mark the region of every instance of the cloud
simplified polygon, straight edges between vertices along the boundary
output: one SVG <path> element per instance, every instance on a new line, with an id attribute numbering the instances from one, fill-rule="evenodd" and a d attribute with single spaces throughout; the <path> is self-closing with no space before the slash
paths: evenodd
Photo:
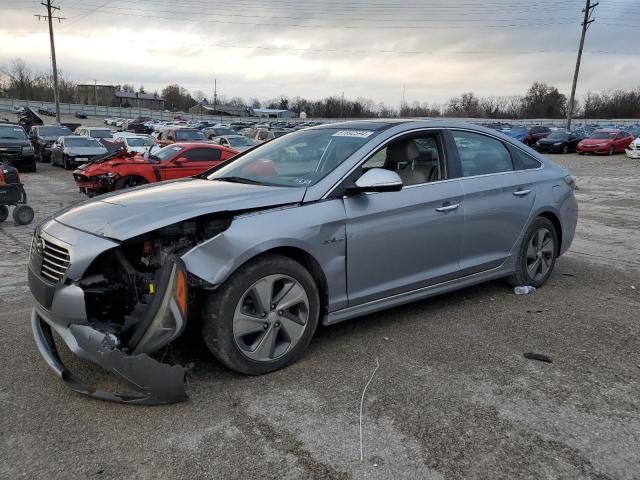
<path id="1" fill-rule="evenodd" d="M 215 0 L 138 1 L 58 0 L 65 22 L 55 24 L 59 68 L 75 81 L 144 84 L 149 91 L 159 90 L 168 83 L 178 83 L 189 89 L 211 93 L 213 80 L 217 77 L 219 91 L 226 96 L 269 98 L 282 94 L 315 98 L 344 93 L 348 98 L 367 97 L 393 105 L 398 103 L 405 87 L 407 101 L 442 102 L 466 90 L 481 95 L 522 95 L 534 80 L 546 81 L 568 94 L 574 68 L 582 1 L 537 0 L 535 5 L 514 5 L 506 0 L 495 0 L 485 3 L 475 0 L 424 2 L 391 0 L 342 4 L 336 0 L 299 1 L 289 0 L 238 0 L 232 3 Z M 623 23 L 640 12 L 633 0 L 619 1 L 597 12 L 597 20 L 589 30 L 578 91 L 635 87 L 640 76 L 640 55 L 593 53 L 597 51 L 629 52 L 635 49 L 634 29 L 608 26 Z M 36 70 L 49 69 L 49 46 L 46 22 L 36 20 L 32 14 L 45 12 L 38 2 L 7 0 L 0 22 L 0 64 L 20 56 Z"/>

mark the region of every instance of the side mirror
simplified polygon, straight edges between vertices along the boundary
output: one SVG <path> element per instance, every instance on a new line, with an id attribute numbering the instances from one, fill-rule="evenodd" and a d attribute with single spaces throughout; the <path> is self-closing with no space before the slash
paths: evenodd
<path id="1" fill-rule="evenodd" d="M 402 190 L 403 185 L 402 180 L 396 172 L 390 170 L 379 168 L 372 168 L 362 175 L 354 184 L 347 187 L 347 193 L 352 195 L 371 192 L 389 192 Z"/>
<path id="2" fill-rule="evenodd" d="M 183 157 L 179 157 L 179 158 L 172 160 L 172 163 L 179 164 L 184 164 L 188 162 L 187 158 Z"/>

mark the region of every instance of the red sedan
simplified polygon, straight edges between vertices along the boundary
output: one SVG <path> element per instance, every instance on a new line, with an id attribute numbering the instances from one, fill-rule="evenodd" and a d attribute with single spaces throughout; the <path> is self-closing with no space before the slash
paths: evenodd
<path id="1" fill-rule="evenodd" d="M 584 139 L 579 142 L 576 148 L 577 153 L 582 154 L 588 153 L 612 155 L 616 153 L 621 153 L 625 151 L 634 139 L 634 136 L 628 132 L 621 130 L 603 130 L 595 130 L 589 137 Z"/>
<path id="2" fill-rule="evenodd" d="M 80 191 L 90 196 L 150 183 L 193 176 L 198 174 L 236 155 L 237 151 L 220 145 L 204 143 L 174 143 L 148 156 L 124 151 L 119 151 L 107 157 L 84 165 L 73 172 L 73 176 Z"/>

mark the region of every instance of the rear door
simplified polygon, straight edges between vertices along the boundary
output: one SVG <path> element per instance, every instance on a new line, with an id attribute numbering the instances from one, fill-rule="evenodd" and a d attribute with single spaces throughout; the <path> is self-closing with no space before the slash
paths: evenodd
<path id="1" fill-rule="evenodd" d="M 501 140 L 491 136 L 475 132 L 459 130 L 450 130 L 459 161 L 462 190 L 464 194 L 464 224 L 460 260 L 461 274 L 466 275 L 495 268 L 502 264 L 514 249 L 527 223 L 535 202 L 537 173 L 532 170 L 525 170 L 518 159 L 512 158 L 512 153 Z M 540 163 L 532 159 L 539 167 Z"/>

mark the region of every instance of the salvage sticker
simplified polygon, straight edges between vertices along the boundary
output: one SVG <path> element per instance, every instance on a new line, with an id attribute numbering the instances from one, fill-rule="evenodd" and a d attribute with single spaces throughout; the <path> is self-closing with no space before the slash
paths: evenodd
<path id="1" fill-rule="evenodd" d="M 363 138 L 367 138 L 373 134 L 373 131 L 361 130 L 342 130 L 337 132 L 332 135 L 334 137 L 346 137 Z"/>

